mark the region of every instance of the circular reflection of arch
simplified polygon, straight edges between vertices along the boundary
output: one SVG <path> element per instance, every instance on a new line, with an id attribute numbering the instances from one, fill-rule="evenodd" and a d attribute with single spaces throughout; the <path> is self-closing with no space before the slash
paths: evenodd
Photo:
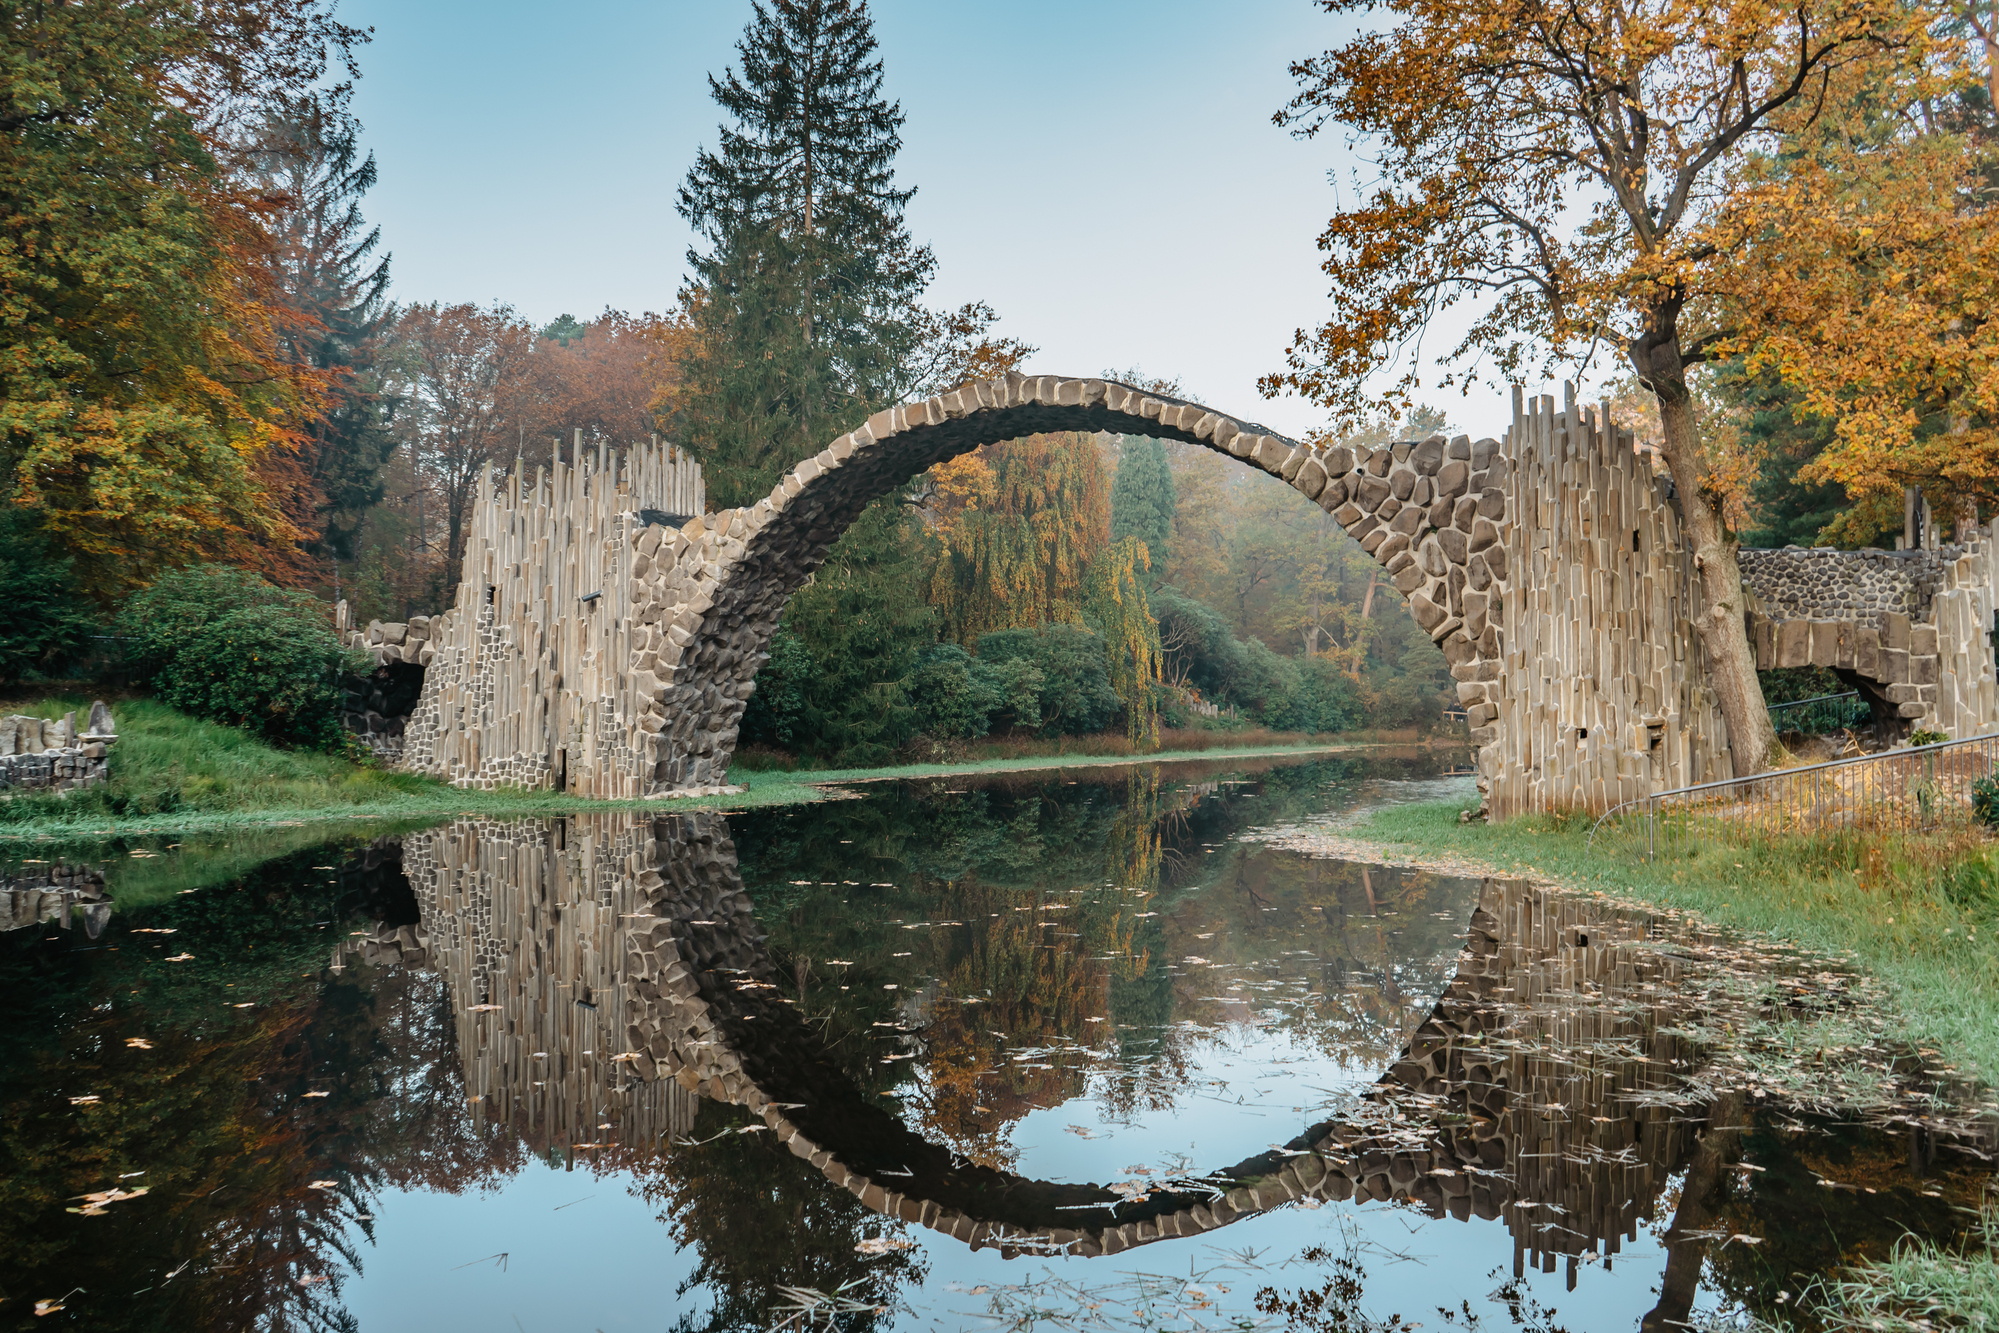
<path id="1" fill-rule="evenodd" d="M 1511 881 L 1486 880 L 1457 975 L 1378 1084 L 1340 1118 L 1308 1127 L 1283 1148 L 1130 1198 L 1104 1184 L 1042 1181 L 975 1164 L 912 1131 L 855 1087 L 789 1003 L 757 927 L 723 816 L 608 815 L 544 822 L 464 821 L 405 838 L 402 859 L 424 920 L 351 947 L 414 949 L 449 974 L 470 1092 L 494 1113 L 533 1098 L 592 1140 L 605 1088 L 692 1092 L 749 1109 L 795 1154 L 874 1210 L 1003 1252 L 1113 1253 L 1161 1239 L 1198 1234 L 1300 1200 L 1393 1199 L 1459 1218 L 1503 1218 L 1516 1239 L 1516 1267 L 1615 1251 L 1645 1218 L 1688 1147 L 1685 1111 L 1674 1099 L 1689 1053 L 1668 1029 L 1688 960 L 1645 944 L 1652 920 Z"/>

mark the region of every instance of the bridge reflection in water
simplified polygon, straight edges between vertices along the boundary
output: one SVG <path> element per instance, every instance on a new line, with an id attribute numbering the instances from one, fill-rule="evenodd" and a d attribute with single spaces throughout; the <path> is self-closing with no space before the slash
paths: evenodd
<path id="1" fill-rule="evenodd" d="M 1609 1260 L 1652 1214 L 1668 1178 L 1683 1167 L 1712 1178 L 1732 1160 L 1743 1107 L 1734 1094 L 1691 1106 L 1686 1091 L 1697 1053 L 1674 1029 L 1711 988 L 1697 973 L 1726 968 L 1722 954 L 1672 920 L 1504 880 L 1484 882 L 1455 977 L 1384 1074 L 1343 1114 L 1262 1155 L 1134 1192 L 1105 1183 L 1039 1180 L 977 1163 L 913 1130 L 852 1081 L 799 1011 L 757 925 L 723 816 L 699 813 L 666 817 L 615 815 L 507 824 L 469 819 L 403 839 L 399 853 L 422 918 L 349 939 L 341 954 L 439 967 L 448 980 L 473 1114 L 572 1150 L 657 1147 L 691 1127 L 697 1095 L 746 1108 L 792 1151 L 873 1210 L 1008 1253 L 1110 1254 L 1164 1239 L 1197 1235 L 1299 1200 L 1396 1200 L 1460 1219 L 1502 1220 L 1514 1239 L 1516 1270 Z M 1705 1189 L 1689 1178 L 1671 1231 L 1663 1316 L 1683 1315 L 1699 1272 Z"/>

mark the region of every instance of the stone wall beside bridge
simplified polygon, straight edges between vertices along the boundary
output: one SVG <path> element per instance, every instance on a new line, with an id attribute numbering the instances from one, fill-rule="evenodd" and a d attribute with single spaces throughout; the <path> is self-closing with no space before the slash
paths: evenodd
<path id="1" fill-rule="evenodd" d="M 879 413 L 791 471 L 767 497 L 742 508 L 683 516 L 690 462 L 664 446 L 587 451 L 481 478 L 456 603 L 415 637 L 415 623 L 349 632 L 387 668 L 418 661 L 422 694 L 404 726 L 403 763 L 462 786 L 541 785 L 604 798 L 652 797 L 713 791 L 725 784 L 741 718 L 785 603 L 867 504 L 939 463 L 985 444 L 1055 430 L 1140 434 L 1202 445 L 1279 478 L 1332 515 L 1386 570 L 1447 662 L 1478 747 L 1478 780 L 1493 815 L 1607 807 L 1659 791 L 1732 776 L 1725 733 L 1692 626 L 1704 609 L 1670 484 L 1600 408 L 1516 393 L 1512 422 L 1499 438 L 1437 437 L 1368 449 L 1298 443 L 1207 407 L 1107 380 L 1008 376 Z M 1895 729 L 1929 725 L 1961 736 L 1994 729 L 1989 542 L 1887 562 L 1798 551 L 1745 553 L 1745 615 L 1772 663 L 1794 656 L 1801 622 L 1810 659 L 1827 655 L 1877 694 Z M 1897 616 L 1909 616 L 1909 645 L 1901 648 Z"/>

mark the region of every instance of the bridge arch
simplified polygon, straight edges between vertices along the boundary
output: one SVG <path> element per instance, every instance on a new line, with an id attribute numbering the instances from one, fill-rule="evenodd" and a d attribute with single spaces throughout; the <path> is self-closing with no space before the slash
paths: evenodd
<path id="1" fill-rule="evenodd" d="M 652 677 L 661 725 L 649 784 L 656 791 L 699 789 L 723 782 L 744 710 L 785 602 L 823 562 L 832 545 L 869 503 L 937 464 L 984 445 L 1038 433 L 1068 430 L 1145 435 L 1200 445 L 1277 477 L 1328 512 L 1384 566 L 1456 673 L 1476 681 L 1480 662 L 1499 659 L 1503 641 L 1497 609 L 1510 571 L 1502 536 L 1506 524 L 1508 467 L 1497 441 L 1435 436 L 1369 451 L 1309 446 L 1214 409 L 1111 380 L 1010 376 L 964 384 L 945 394 L 882 412 L 794 469 L 762 501 L 638 539 L 648 581 L 634 665 Z"/>
<path id="2" fill-rule="evenodd" d="M 1325 509 L 1383 566 L 1445 658 L 1470 721 L 1480 786 L 1495 817 L 1545 809 L 1603 809 L 1653 792 L 1731 776 L 1726 739 L 1693 626 L 1708 611 L 1680 539 L 1672 490 L 1604 412 L 1517 395 L 1504 438 L 1434 437 L 1367 450 L 1305 445 L 1209 407 L 1104 379 L 1005 376 L 882 412 L 798 466 L 756 504 L 679 520 L 674 469 L 694 466 L 668 449 L 599 450 L 482 479 L 455 607 L 422 627 L 423 692 L 404 729 L 403 765 L 465 786 L 538 785 L 609 799 L 661 797 L 723 791 L 743 712 L 783 607 L 865 505 L 929 467 L 986 443 L 1060 429 L 1144 434 L 1201 445 L 1278 477 Z M 1948 655 L 1935 634 L 1922 638 L 1935 670 L 1961 650 L 1989 676 L 1990 646 L 1960 631 L 1979 615 L 1955 616 Z M 1942 685 L 1908 684 L 1904 715 L 1941 713 Z M 1961 583 L 1999 577 L 1999 563 L 1976 551 L 1950 566 Z M 1985 688 L 1967 714 L 1986 729 L 1997 704 Z M 1915 655 L 1874 654 L 1914 681 Z M 378 628 L 414 636 L 416 624 Z"/>

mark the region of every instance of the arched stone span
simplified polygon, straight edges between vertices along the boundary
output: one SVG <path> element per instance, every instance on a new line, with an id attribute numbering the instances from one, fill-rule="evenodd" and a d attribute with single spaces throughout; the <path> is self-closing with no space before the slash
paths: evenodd
<path id="1" fill-rule="evenodd" d="M 1654 791 L 1729 776 L 1725 738 L 1692 626 L 1704 610 L 1679 535 L 1669 486 L 1596 410 L 1516 397 L 1513 422 L 1502 439 L 1433 438 L 1369 450 L 1306 446 L 1211 408 L 1105 380 L 1007 376 L 881 413 L 794 470 L 767 498 L 670 527 L 653 521 L 658 461 L 646 450 L 561 462 L 529 483 L 526 465 L 481 485 L 457 605 L 429 625 L 431 664 L 405 739 L 405 764 L 464 785 L 550 785 L 598 797 L 648 797 L 716 790 L 725 780 L 742 713 L 782 608 L 864 506 L 932 465 L 989 442 L 1058 429 L 1149 434 L 1210 447 L 1280 478 L 1329 511 L 1384 566 L 1448 661 L 1479 750 L 1479 780 L 1496 816 L 1546 808 L 1604 808 Z"/>
<path id="2" fill-rule="evenodd" d="M 906 485 L 918 473 L 983 445 L 1043 432 L 1072 431 L 1147 435 L 1204 446 L 1279 478 L 1344 521 L 1389 569 L 1455 666 L 1498 654 L 1499 630 L 1481 610 L 1470 619 L 1445 614 L 1450 575 L 1466 588 L 1504 586 L 1504 553 L 1495 549 L 1505 504 L 1497 442 L 1447 441 L 1440 437 L 1356 456 L 1349 449 L 1314 449 L 1209 407 L 1108 380 L 1012 376 L 967 384 L 947 394 L 880 413 L 797 468 L 757 505 L 704 518 L 672 535 L 644 535 L 639 549 L 650 557 L 660 620 L 636 649 L 663 686 L 659 699 L 666 728 L 654 781 L 671 790 L 720 782 L 772 631 L 789 597 L 823 562 L 831 546 L 869 503 Z"/>

